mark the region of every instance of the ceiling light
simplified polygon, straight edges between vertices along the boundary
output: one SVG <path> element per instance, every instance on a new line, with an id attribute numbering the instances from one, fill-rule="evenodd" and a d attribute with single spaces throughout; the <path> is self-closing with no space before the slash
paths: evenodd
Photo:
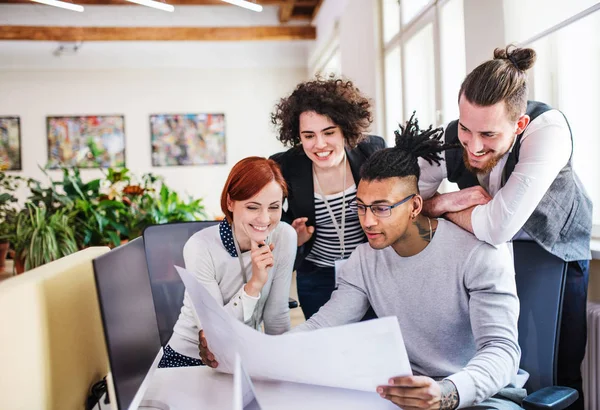
<path id="1" fill-rule="evenodd" d="M 83 12 L 84 11 L 84 7 L 80 5 L 70 3 L 62 1 L 56 0 L 32 0 L 32 1 L 48 5 L 62 8 L 70 10 L 79 12 Z"/>
<path id="2" fill-rule="evenodd" d="M 173 12 L 174 10 L 174 6 L 169 4 L 158 1 L 150 0 L 127 0 L 127 1 L 138 4 L 150 7 L 169 12 Z"/>
<path id="3" fill-rule="evenodd" d="M 264 9 L 261 5 L 248 1 L 244 0 L 221 0 L 227 3 L 248 9 L 253 11 L 260 12 Z"/>

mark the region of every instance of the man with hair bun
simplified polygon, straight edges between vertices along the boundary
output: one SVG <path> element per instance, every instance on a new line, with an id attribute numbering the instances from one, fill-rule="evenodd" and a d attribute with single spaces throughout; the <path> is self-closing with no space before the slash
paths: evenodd
<path id="1" fill-rule="evenodd" d="M 586 308 L 592 220 L 592 203 L 573 169 L 572 161 L 573 139 L 568 122 L 562 113 L 541 102 L 527 100 L 528 88 L 526 71 L 535 64 L 536 54 L 533 49 L 510 46 L 504 49 L 496 49 L 492 60 L 484 62 L 466 76 L 459 93 L 459 120 L 451 122 L 446 129 L 444 137 L 446 143 L 459 146 L 442 154 L 446 164 L 440 165 L 420 160 L 421 176 L 419 187 L 424 199 L 423 212 L 430 217 L 444 217 L 472 233 L 480 240 L 496 245 L 515 239 L 532 239 L 549 252 L 569 263 L 563 305 L 558 358 L 558 384 L 578 389 L 579 399 L 572 408 L 583 409 L 583 393 L 580 367 L 585 353 L 586 336 Z M 457 183 L 461 191 L 439 195 L 435 192 L 444 179 Z"/>

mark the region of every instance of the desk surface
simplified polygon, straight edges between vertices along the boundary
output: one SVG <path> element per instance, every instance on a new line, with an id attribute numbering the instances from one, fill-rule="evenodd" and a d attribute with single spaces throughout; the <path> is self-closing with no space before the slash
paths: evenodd
<path id="1" fill-rule="evenodd" d="M 192 367 L 156 369 L 144 400 L 159 400 L 169 405 L 172 410 L 203 409 L 218 409 L 231 410 L 233 406 L 233 376 L 217 372 L 205 366 Z M 278 409 L 343 409 L 347 410 L 358 409 L 374 409 L 399 410 L 392 403 L 379 397 L 377 393 L 372 393 L 343 389 L 286 382 L 266 381 L 254 380 L 254 386 L 258 400 L 264 410 Z"/>

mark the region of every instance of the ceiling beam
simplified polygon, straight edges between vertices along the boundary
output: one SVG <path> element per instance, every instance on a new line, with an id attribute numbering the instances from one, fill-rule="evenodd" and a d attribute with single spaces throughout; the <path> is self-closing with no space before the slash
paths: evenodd
<path id="1" fill-rule="evenodd" d="M 294 0 L 287 0 L 279 6 L 279 21 L 282 23 L 286 23 L 290 21 L 294 8 L 295 2 Z"/>
<path id="2" fill-rule="evenodd" d="M 175 5 L 217 5 L 232 6 L 231 4 L 223 2 L 222 0 L 165 0 L 168 4 Z M 76 4 L 85 5 L 135 5 L 124 0 L 73 0 L 72 2 Z M 256 0 L 256 4 L 267 5 L 279 5 L 285 3 L 287 0 Z M 35 3 L 30 0 L 0 0 L 0 4 L 26 4 L 24 3 L 35 5 Z"/>
<path id="3" fill-rule="evenodd" d="M 314 20 L 314 19 L 317 15 L 322 5 L 324 0 L 319 0 L 315 6 L 313 10 L 312 17 L 312 19 L 310 20 Z"/>
<path id="4" fill-rule="evenodd" d="M 54 26 L 0 26 L 0 40 L 63 41 L 67 42 L 86 41 L 260 41 L 269 40 L 273 41 L 304 40 L 314 40 L 316 36 L 315 26 L 258 26 L 236 27 L 76 27 Z"/>

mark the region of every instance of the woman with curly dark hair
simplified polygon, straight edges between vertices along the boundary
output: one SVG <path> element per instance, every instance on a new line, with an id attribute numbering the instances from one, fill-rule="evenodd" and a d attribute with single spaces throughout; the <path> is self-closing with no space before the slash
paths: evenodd
<path id="1" fill-rule="evenodd" d="M 298 295 L 306 320 L 329 300 L 336 284 L 335 271 L 358 245 L 366 241 L 357 216 L 348 206 L 356 196 L 360 168 L 373 152 L 386 147 L 384 140 L 380 137 L 365 134 L 372 122 L 371 103 L 354 85 L 351 81 L 333 78 L 325 79 L 319 78 L 299 84 L 291 95 L 281 99 L 271 116 L 272 122 L 278 129 L 278 138 L 284 145 L 292 147 L 288 151 L 276 154 L 271 158 L 280 164 L 283 175 L 288 185 L 288 206 L 282 218 L 294 227 L 298 235 L 298 252 L 296 262 Z"/>

